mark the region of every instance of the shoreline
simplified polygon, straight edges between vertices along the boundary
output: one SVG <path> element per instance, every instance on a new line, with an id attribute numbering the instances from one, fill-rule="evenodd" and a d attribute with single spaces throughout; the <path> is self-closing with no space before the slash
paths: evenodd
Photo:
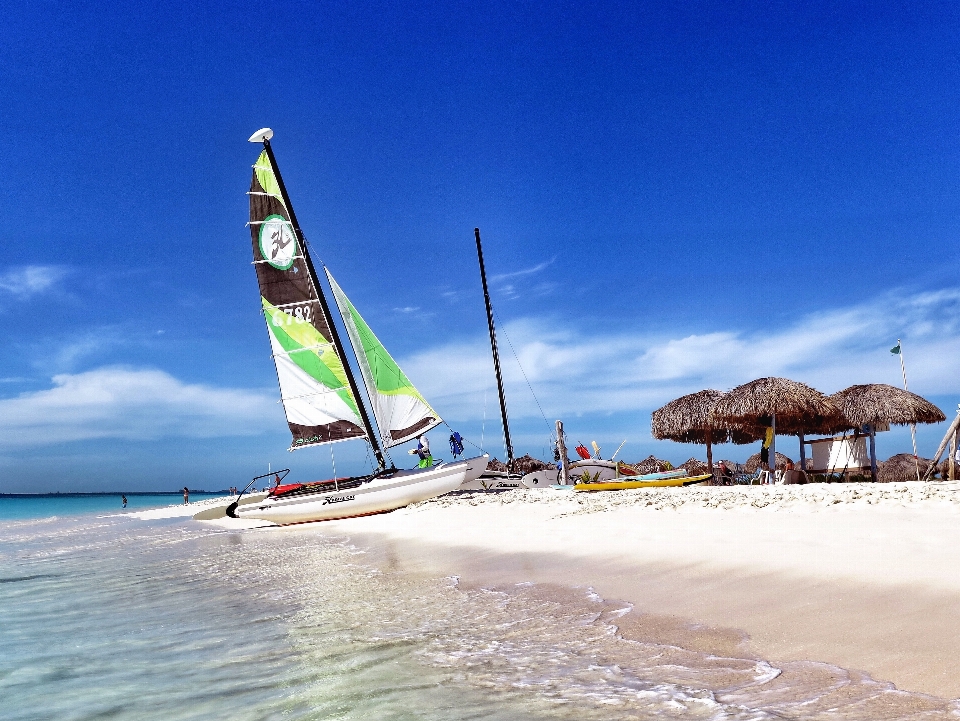
<path id="1" fill-rule="evenodd" d="M 960 699 L 960 573 L 960 484 L 912 484 L 907 483 L 667 489 L 589 494 L 547 490 L 452 494 L 379 516 L 325 522 L 311 527 L 326 535 L 344 537 L 368 552 L 373 563 L 408 572 L 458 576 L 465 585 L 476 586 L 530 582 L 594 589 L 601 597 L 629 602 L 635 610 L 621 620 L 624 627 L 709 653 L 739 653 L 777 663 L 816 662 L 863 671 L 902 690 L 947 699 Z"/>

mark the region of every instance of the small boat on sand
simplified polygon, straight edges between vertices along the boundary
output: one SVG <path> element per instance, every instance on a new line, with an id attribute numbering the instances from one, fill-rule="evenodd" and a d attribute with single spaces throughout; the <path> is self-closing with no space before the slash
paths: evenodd
<path id="1" fill-rule="evenodd" d="M 704 483 L 713 477 L 711 473 L 698 476 L 688 477 L 688 476 L 642 480 L 638 479 L 628 479 L 624 478 L 616 481 L 602 482 L 578 483 L 574 485 L 574 491 L 597 491 L 624 490 L 642 488 L 667 487 L 682 487 Z"/>
<path id="2" fill-rule="evenodd" d="M 688 475 L 686 469 L 682 468 L 647 474 L 641 474 L 635 469 L 620 461 L 607 460 L 596 458 L 589 458 L 569 463 L 568 468 L 568 478 L 575 483 L 580 479 L 589 478 L 591 483 L 619 480 L 652 480 L 676 478 Z M 523 484 L 529 488 L 544 487 L 555 484 L 559 484 L 560 472 L 556 467 L 528 474 L 523 477 Z"/>

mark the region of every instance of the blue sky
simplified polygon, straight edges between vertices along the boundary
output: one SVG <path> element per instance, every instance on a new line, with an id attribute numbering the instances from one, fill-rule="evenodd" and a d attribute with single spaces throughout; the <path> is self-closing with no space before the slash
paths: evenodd
<path id="1" fill-rule="evenodd" d="M 517 450 L 544 454 L 548 430 L 510 351 L 513 345 L 549 422 L 563 417 L 572 437 L 611 449 L 625 438 L 628 461 L 654 453 L 680 462 L 697 450 L 650 439 L 649 412 L 678 395 L 711 386 L 724 390 L 762 375 L 785 375 L 829 392 L 860 382 L 900 383 L 899 365 L 888 349 L 902 336 L 912 387 L 952 414 L 960 398 L 957 264 L 960 76 L 956 41 L 960 10 L 952 4 L 655 3 L 390 3 L 70 4 L 37 2 L 9 7 L 0 60 L 5 177 L 0 196 L 6 227 L 0 278 L 0 492 L 227 487 L 274 466 L 291 466 L 302 481 L 331 473 L 328 448 L 290 453 L 249 256 L 245 192 L 257 150 L 245 140 L 258 127 L 272 126 L 277 158 L 310 243 L 412 379 L 453 426 L 502 457 L 472 229 L 481 227 L 495 305 L 508 341 L 501 341 Z M 339 473 L 363 468 L 363 443 L 335 447 Z M 909 450 L 909 432 L 901 429 L 879 436 L 880 457 Z M 931 454 L 944 430 L 920 429 L 921 454 Z M 742 459 L 755 448 L 718 449 L 719 456 Z M 780 438 L 778 447 L 796 456 L 795 441 Z"/>

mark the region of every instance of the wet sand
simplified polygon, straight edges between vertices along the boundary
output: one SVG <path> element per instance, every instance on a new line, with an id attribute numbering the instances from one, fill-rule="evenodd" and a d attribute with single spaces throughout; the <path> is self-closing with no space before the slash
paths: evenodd
<path id="1" fill-rule="evenodd" d="M 893 682 L 900 689 L 953 699 L 960 697 L 960 483 L 677 489 L 585 494 L 548 490 L 452 495 L 380 516 L 315 524 L 324 534 L 345 535 L 371 553 L 375 562 L 406 571 L 458 575 L 466 585 L 532 582 L 591 587 L 601 596 L 629 601 L 635 609 L 619 623 L 625 635 L 655 636 L 662 641 L 717 654 L 744 653 L 779 663 L 814 661 L 866 672 L 875 679 Z"/>

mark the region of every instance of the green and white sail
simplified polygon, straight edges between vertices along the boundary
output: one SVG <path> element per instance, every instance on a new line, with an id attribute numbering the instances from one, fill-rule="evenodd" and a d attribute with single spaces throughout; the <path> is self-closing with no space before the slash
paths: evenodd
<path id="1" fill-rule="evenodd" d="M 263 308 L 280 387 L 282 401 L 293 440 L 292 449 L 356 438 L 366 438 L 367 434 L 347 378 L 343 361 L 332 342 L 329 319 L 325 317 L 319 298 L 320 289 L 316 288 L 307 265 L 307 251 L 293 226 L 268 154 L 263 151 L 254 167 L 249 195 L 252 248 Z"/>
<path id="2" fill-rule="evenodd" d="M 361 372 L 381 434 L 387 447 L 392 447 L 417 437 L 422 433 L 440 424 L 442 420 L 407 377 L 363 319 L 328 270 L 327 276 L 354 350 L 357 356 Z"/>

